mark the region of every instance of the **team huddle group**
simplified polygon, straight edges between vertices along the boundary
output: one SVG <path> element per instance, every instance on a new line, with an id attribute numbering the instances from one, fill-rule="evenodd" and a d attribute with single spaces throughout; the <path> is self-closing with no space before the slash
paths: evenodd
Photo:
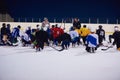
<path id="1" fill-rule="evenodd" d="M 64 27 L 63 29 L 60 24 L 59 26 L 58 24 L 50 26 L 50 24 L 47 18 L 44 18 L 44 22 L 43 20 L 41 27 L 38 23 L 36 26 L 36 28 L 32 29 L 29 26 L 24 32 L 22 31 L 21 33 L 21 27 L 19 24 L 16 28 L 15 26 L 11 32 L 11 25 L 9 24 L 2 23 L 4 24 L 2 24 L 0 38 L 1 36 L 0 44 L 1 46 L 6 45 L 13 46 L 17 46 L 18 44 L 16 43 L 21 42 L 22 44 L 22 46 L 26 46 L 30 45 L 38 51 L 39 51 L 43 50 L 45 45 L 48 46 L 60 46 L 62 50 L 67 49 L 68 49 L 71 44 L 73 48 L 74 47 L 77 45 L 82 45 L 86 46 L 85 50 L 88 52 L 94 52 L 96 51 L 98 47 L 103 46 L 103 41 L 106 40 L 105 37 L 105 30 L 101 28 L 104 26 L 100 25 L 99 25 L 97 30 L 94 29 L 94 28 L 86 26 L 86 25 L 81 26 L 81 24 L 78 18 L 74 18 L 73 26 L 71 27 L 70 27 L 69 31 L 66 32 Z M 120 50 L 120 32 L 118 26 L 116 26 L 114 27 L 115 31 L 113 34 L 114 35 L 109 35 L 109 40 L 110 44 L 112 42 L 112 45 L 115 45 L 116 43 L 117 50 Z M 113 42 L 111 40 L 113 37 L 114 41 Z"/>

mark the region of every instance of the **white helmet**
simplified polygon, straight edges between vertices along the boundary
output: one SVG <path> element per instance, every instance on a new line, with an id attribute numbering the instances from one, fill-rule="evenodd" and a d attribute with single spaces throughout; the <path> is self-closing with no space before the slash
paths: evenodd
<path id="1" fill-rule="evenodd" d="M 91 32 L 95 32 L 95 29 L 93 28 L 90 29 Z"/>

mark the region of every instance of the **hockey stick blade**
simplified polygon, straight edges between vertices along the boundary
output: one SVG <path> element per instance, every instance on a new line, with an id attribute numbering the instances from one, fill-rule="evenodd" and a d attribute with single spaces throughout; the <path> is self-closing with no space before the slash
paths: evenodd
<path id="1" fill-rule="evenodd" d="M 109 49 L 109 48 L 113 48 L 114 47 L 110 46 L 105 49 L 100 49 L 104 51 L 105 51 Z"/>
<path id="2" fill-rule="evenodd" d="M 50 47 L 58 51 L 63 51 L 65 49 L 61 48 L 63 49 L 56 49 L 55 47 L 51 46 Z"/>

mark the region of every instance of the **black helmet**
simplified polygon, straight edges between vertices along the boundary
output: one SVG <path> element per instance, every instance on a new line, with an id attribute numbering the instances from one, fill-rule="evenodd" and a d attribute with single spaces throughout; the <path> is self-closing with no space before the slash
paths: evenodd
<path id="1" fill-rule="evenodd" d="M 102 25 L 99 25 L 100 30 L 102 27 Z"/>
<path id="2" fill-rule="evenodd" d="M 18 26 L 19 30 L 21 27 L 19 24 Z"/>

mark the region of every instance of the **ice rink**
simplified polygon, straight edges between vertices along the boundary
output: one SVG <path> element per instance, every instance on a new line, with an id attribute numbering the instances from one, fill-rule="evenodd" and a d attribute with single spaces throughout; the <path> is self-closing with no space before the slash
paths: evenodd
<path id="1" fill-rule="evenodd" d="M 66 50 L 59 52 L 50 47 L 48 47 L 46 46 L 43 51 L 40 52 L 36 52 L 35 49 L 30 48 L 32 47 L 22 47 L 18 46 L 16 47 L 0 46 L 0 80 L 120 80 L 120 52 L 116 50 L 116 47 L 111 48 L 105 51 L 100 50 L 107 47 L 101 47 L 95 52 L 97 53 L 87 53 L 85 50 L 85 46 L 84 46 L 81 45 L 74 48 L 71 47 L 67 50 Z"/>

